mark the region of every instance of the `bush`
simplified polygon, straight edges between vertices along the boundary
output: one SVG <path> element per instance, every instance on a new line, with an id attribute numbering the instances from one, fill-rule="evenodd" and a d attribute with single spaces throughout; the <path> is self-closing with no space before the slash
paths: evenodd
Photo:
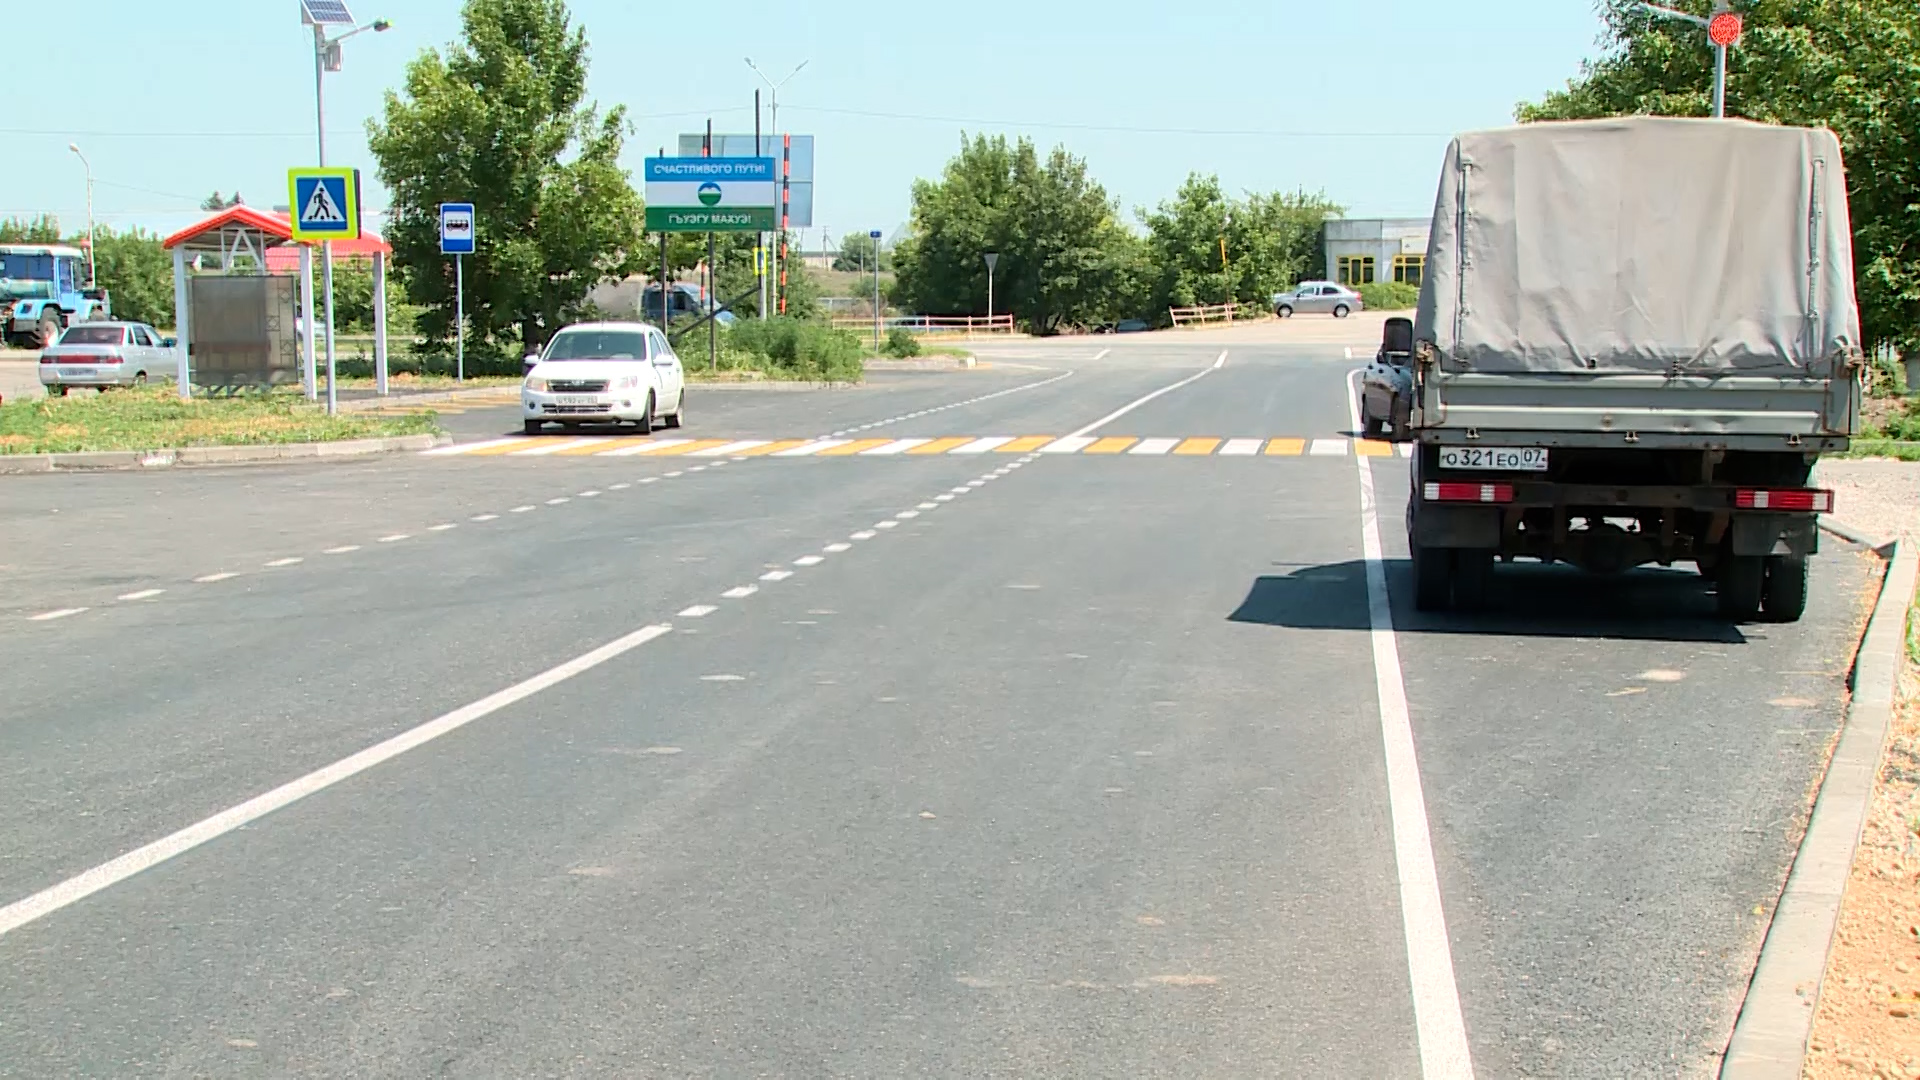
<path id="1" fill-rule="evenodd" d="M 388 361 L 388 375 L 415 375 L 453 377 L 457 368 L 454 356 L 404 354 L 390 351 Z M 465 358 L 464 375 L 468 377 L 495 376 L 519 376 L 524 366 L 519 358 L 507 356 L 476 354 L 470 352 Z M 342 378 L 373 378 L 374 366 L 369 349 L 364 354 L 336 355 L 336 372 Z M 325 365 L 324 355 L 318 360 L 322 379 Z"/>
<path id="2" fill-rule="evenodd" d="M 890 357 L 904 359 L 920 356 L 922 351 L 919 339 L 910 332 L 902 328 L 895 328 L 888 333 L 883 350 L 884 354 Z"/>
<path id="3" fill-rule="evenodd" d="M 836 330 L 820 323 L 784 316 L 764 320 L 741 320 L 725 332 L 723 351 L 744 353 L 763 360 L 770 374 L 780 377 L 843 381 L 856 381 L 862 373 L 862 349 L 858 336 L 849 331 Z"/>
<path id="4" fill-rule="evenodd" d="M 1399 282 L 1375 282 L 1359 286 L 1357 290 L 1362 297 L 1367 309 L 1372 310 L 1394 311 L 1410 309 L 1417 305 L 1419 297 L 1419 287 Z"/>

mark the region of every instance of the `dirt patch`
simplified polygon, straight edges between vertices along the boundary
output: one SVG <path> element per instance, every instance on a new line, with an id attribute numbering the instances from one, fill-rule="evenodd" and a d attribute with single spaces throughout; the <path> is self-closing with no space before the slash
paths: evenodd
<path id="1" fill-rule="evenodd" d="M 1855 857 L 1822 990 L 1803 1076 L 1817 1080 L 1855 1077 L 1920 1078 L 1920 666 L 1913 663 L 1914 643 L 1910 640 L 1887 750 L 1878 773 L 1874 801 Z"/>

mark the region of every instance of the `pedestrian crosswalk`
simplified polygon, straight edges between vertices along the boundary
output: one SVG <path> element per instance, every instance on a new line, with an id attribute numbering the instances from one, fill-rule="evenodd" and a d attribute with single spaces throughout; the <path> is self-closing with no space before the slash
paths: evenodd
<path id="1" fill-rule="evenodd" d="M 1303 457 L 1411 457 L 1411 445 L 1345 437 L 1177 437 L 1009 435 L 891 438 L 739 439 L 609 435 L 581 437 L 508 437 L 439 447 L 423 453 L 435 457 L 667 457 L 720 458 L 921 457 L 943 455 L 1036 454 L 1044 456 L 1201 457 L 1296 458 Z"/>

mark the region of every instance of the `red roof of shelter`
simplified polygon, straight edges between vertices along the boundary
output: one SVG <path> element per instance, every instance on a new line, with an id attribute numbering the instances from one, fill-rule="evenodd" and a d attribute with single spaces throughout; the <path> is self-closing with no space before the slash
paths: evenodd
<path id="1" fill-rule="evenodd" d="M 166 238 L 163 245 L 167 249 L 173 249 L 223 229 L 236 227 L 252 229 L 261 233 L 268 239 L 269 265 L 276 261 L 271 254 L 278 245 L 292 243 L 290 218 L 279 214 L 264 212 L 243 204 L 230 207 L 192 226 Z M 336 257 L 369 258 L 376 254 L 391 254 L 391 246 L 375 233 L 364 231 L 360 239 L 334 242 L 333 249 Z M 289 264 L 297 260 L 297 252 L 289 251 L 286 257 Z M 300 242 L 316 247 L 318 242 Z"/>

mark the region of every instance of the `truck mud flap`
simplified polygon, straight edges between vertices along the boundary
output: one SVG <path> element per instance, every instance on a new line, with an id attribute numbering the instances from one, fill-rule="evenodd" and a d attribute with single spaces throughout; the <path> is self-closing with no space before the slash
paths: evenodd
<path id="1" fill-rule="evenodd" d="M 1730 523 L 1730 542 L 1734 556 L 1809 556 L 1818 551 L 1818 531 L 1816 518 L 1806 515 L 1780 514 L 1735 514 Z"/>
<path id="2" fill-rule="evenodd" d="M 1501 510 L 1497 507 L 1439 505 L 1425 503 L 1417 505 L 1410 519 L 1409 536 L 1414 545 L 1431 548 L 1496 549 L 1500 546 L 1501 530 Z"/>

